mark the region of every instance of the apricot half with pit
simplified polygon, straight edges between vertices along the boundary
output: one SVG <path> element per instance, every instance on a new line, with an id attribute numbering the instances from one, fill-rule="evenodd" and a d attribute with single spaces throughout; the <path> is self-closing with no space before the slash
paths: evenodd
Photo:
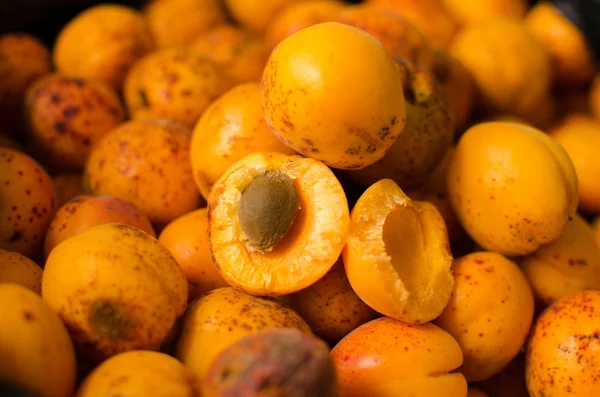
<path id="1" fill-rule="evenodd" d="M 451 296 L 454 282 L 451 270 L 452 256 L 450 251 L 446 227 L 443 219 L 436 207 L 430 203 L 410 200 L 397 184 L 388 179 L 383 179 L 367 189 L 354 206 L 351 216 L 352 223 L 347 245 L 343 253 L 343 260 L 349 282 L 357 294 L 371 307 L 384 315 L 411 323 L 420 323 L 427 322 L 437 317 L 443 310 Z"/>
<path id="2" fill-rule="evenodd" d="M 382 44 L 372 35 L 360 29 L 339 23 L 326 22 L 298 31 L 281 42 L 271 54 L 263 75 L 261 89 L 262 105 L 268 125 L 278 138 L 301 154 L 322 161 L 330 167 L 345 169 L 358 169 L 373 163 L 382 158 L 403 131 L 405 120 L 405 105 L 401 79 L 391 56 Z"/>
<path id="3" fill-rule="evenodd" d="M 212 188 L 209 198 L 209 223 L 211 251 L 221 274 L 229 284 L 254 295 L 285 295 L 305 288 L 317 281 L 333 266 L 345 245 L 350 221 L 347 201 L 342 186 L 330 169 L 322 163 L 314 159 L 277 153 L 257 152 L 245 157 L 230 167 Z"/>

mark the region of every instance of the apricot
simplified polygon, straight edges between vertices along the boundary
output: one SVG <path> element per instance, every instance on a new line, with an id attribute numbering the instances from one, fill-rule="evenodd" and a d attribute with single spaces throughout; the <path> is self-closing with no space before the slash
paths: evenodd
<path id="1" fill-rule="evenodd" d="M 443 0 L 441 2 L 452 16 L 459 22 L 464 24 L 475 23 L 500 17 L 510 17 L 516 20 L 520 20 L 524 18 L 528 8 L 528 2 L 524 0 Z"/>
<path id="2" fill-rule="evenodd" d="M 259 36 L 232 25 L 223 23 L 207 31 L 192 42 L 190 46 L 190 50 L 195 53 L 209 59 L 219 66 L 225 73 L 235 81 L 240 83 L 254 81 L 259 82 L 269 55 L 267 48 L 263 40 Z"/>
<path id="3" fill-rule="evenodd" d="M 390 317 L 412 323 L 422 323 L 432 320 L 440 314 L 450 298 L 453 286 L 453 277 L 450 269 L 452 261 L 445 222 L 434 204 L 410 200 L 397 184 L 388 179 L 383 179 L 369 187 L 358 200 L 351 213 L 351 230 L 343 255 L 343 261 L 348 279 L 353 289 L 362 300 L 378 312 Z"/>
<path id="4" fill-rule="evenodd" d="M 593 79 L 596 69 L 595 63 L 591 50 L 583 33 L 551 2 L 541 1 L 536 4 L 528 13 L 524 24 L 542 45 L 549 55 L 553 65 L 555 78 L 558 82 L 568 86 L 579 85 L 584 85 Z"/>
<path id="5" fill-rule="evenodd" d="M 12 283 L 21 285 L 38 294 L 41 294 L 42 269 L 34 262 L 28 258 L 16 252 L 12 252 L 0 249 L 0 283 Z"/>
<path id="6" fill-rule="evenodd" d="M 277 153 L 257 152 L 245 157 L 230 167 L 212 188 L 208 206 L 210 244 L 212 253 L 220 273 L 229 284 L 254 295 L 284 295 L 299 291 L 314 283 L 326 274 L 338 259 L 345 243 L 350 223 L 348 205 L 344 191 L 339 181 L 328 167 L 314 159 Z"/>
<path id="7" fill-rule="evenodd" d="M 202 199 L 196 190 L 189 158 L 191 133 L 189 129 L 180 125 L 162 120 L 135 120 L 122 124 L 108 133 L 94 148 L 88 159 L 84 174 L 85 187 L 94 195 L 108 195 L 122 198 L 130 202 L 147 215 L 151 222 L 160 228 L 176 218 L 199 207 Z"/>
<path id="8" fill-rule="evenodd" d="M 76 378 L 76 366 L 74 349 L 66 329 L 57 314 L 35 293 L 23 286 L 10 283 L 0 283 L 0 346 L 0 378 L 13 385 L 26 390 L 39 397 L 71 397 L 74 391 Z"/>
<path id="9" fill-rule="evenodd" d="M 3 130 L 10 134 L 19 134 L 21 127 L 21 109 L 25 92 L 29 85 L 38 78 L 50 72 L 51 68 L 50 52 L 42 42 L 30 34 L 19 32 L 0 34 L 0 120 Z"/>
<path id="10" fill-rule="evenodd" d="M 193 132 L 190 151 L 191 161 L 195 182 L 203 197 L 208 198 L 210 190 L 219 177 L 233 164 L 249 154 L 262 151 L 269 152 L 279 152 L 290 156 L 296 152 L 278 140 L 270 131 L 261 108 L 260 95 L 260 85 L 256 83 L 245 83 L 235 87 L 214 101 L 204 113 L 196 125 Z"/>
<path id="11" fill-rule="evenodd" d="M 486 122 L 474 126 L 467 130 L 458 143 L 449 168 L 447 177 L 450 202 L 459 220 L 472 239 L 484 249 L 510 256 L 528 254 L 559 237 L 577 208 L 577 178 L 571 161 L 562 147 L 541 131 L 523 124 L 507 122 Z"/>
<path id="12" fill-rule="evenodd" d="M 163 229 L 158 239 L 173 255 L 181 267 L 188 281 L 189 289 L 188 301 L 191 302 L 206 292 L 215 289 L 229 286 L 218 271 L 211 254 L 208 232 L 208 217 L 206 207 L 188 213 L 174 220 Z"/>
<path id="13" fill-rule="evenodd" d="M 565 118 L 560 124 L 556 126 L 549 132 L 551 137 L 557 141 L 566 151 L 574 165 L 577 176 L 578 184 L 579 210 L 593 214 L 600 213 L 600 158 L 597 152 L 597 148 L 600 148 L 600 122 L 590 116 L 574 114 Z"/>
<path id="14" fill-rule="evenodd" d="M 446 48 L 451 42 L 458 30 L 458 25 L 456 21 L 443 5 L 440 0 L 370 0 L 368 3 L 381 7 L 398 14 L 413 24 L 437 47 Z"/>
<path id="15" fill-rule="evenodd" d="M 537 105 L 549 91 L 551 80 L 551 66 L 550 59 L 543 47 L 521 22 L 508 18 L 494 18 L 482 22 L 467 25 L 457 34 L 450 47 L 449 52 L 460 61 L 471 74 L 481 94 L 482 106 L 505 112 L 511 112 L 521 115 L 534 111 Z"/>
<path id="16" fill-rule="evenodd" d="M 328 22 L 315 25 L 295 33 L 280 43 L 270 56 L 263 77 L 261 89 L 262 104 L 268 125 L 276 136 L 293 149 L 306 156 L 317 159 L 334 168 L 349 169 L 359 169 L 380 160 L 404 130 L 406 111 L 401 79 L 391 56 L 376 38 L 363 30 L 339 23 Z"/>
<path id="17" fill-rule="evenodd" d="M 458 344 L 450 335 L 438 327 L 430 323 L 415 325 L 384 317 L 367 323 L 354 330 L 334 347 L 331 354 L 337 369 L 343 397 L 410 397 L 465 397 L 467 392 L 467 383 L 461 373 L 450 373 L 462 364 L 462 353 Z"/>
<path id="18" fill-rule="evenodd" d="M 173 48 L 161 50 L 148 55 L 132 66 L 124 82 L 124 96 L 126 105 L 131 118 L 136 119 L 158 118 L 165 119 L 181 124 L 191 129 L 209 104 L 232 86 L 230 78 L 224 74 L 216 64 L 207 58 L 201 57 L 186 49 Z"/>
<path id="19" fill-rule="evenodd" d="M 56 207 L 60 209 L 64 204 L 77 196 L 85 194 L 82 175 L 78 173 L 64 173 L 54 176 L 52 179 L 55 189 L 57 198 L 56 201 Z"/>
<path id="20" fill-rule="evenodd" d="M 185 310 L 188 292 L 186 279 L 180 267 L 167 249 L 147 233 L 129 225 L 110 223 L 95 226 L 65 240 L 56 246 L 47 258 L 42 279 L 42 297 L 59 315 L 68 328 L 76 348 L 82 357 L 92 362 L 99 362 L 116 354 L 137 349 L 157 350 L 168 335 L 176 320 Z"/>
<path id="21" fill-rule="evenodd" d="M 51 179 L 44 169 L 32 158 L 23 153 L 5 148 L 0 148 L 0 249 L 21 253 L 30 258 L 34 258 L 41 250 L 46 231 L 55 212 L 56 200 L 55 190 Z"/>
<path id="22" fill-rule="evenodd" d="M 540 397 L 547 396 L 560 397 L 567 396 L 574 397 L 592 396 L 600 394 L 600 384 L 597 378 L 597 364 L 600 359 L 600 334 L 598 328 L 600 320 L 600 291 L 585 291 L 562 298 L 556 302 L 540 315 L 532 331 L 529 343 L 527 347 L 526 370 L 527 385 L 531 397 Z"/>
<path id="23" fill-rule="evenodd" d="M 143 11 L 147 20 L 150 30 L 159 48 L 185 46 L 191 44 L 196 37 L 218 24 L 226 21 L 226 15 L 220 2 L 216 0 L 152 0 L 145 6 Z"/>
<path id="24" fill-rule="evenodd" d="M 65 204 L 56 212 L 48 229 L 45 240 L 44 249 L 46 258 L 54 248 L 63 241 L 82 232 L 90 227 L 107 223 L 120 223 L 135 227 L 147 233 L 153 237 L 157 236 L 147 216 L 138 210 L 133 204 L 117 197 L 107 196 L 96 196 L 82 195 L 72 199 Z"/>
<path id="25" fill-rule="evenodd" d="M 430 172 L 437 166 L 452 143 L 454 132 L 454 126 L 446 96 L 444 90 L 431 73 L 426 70 L 406 62 L 399 62 L 398 67 L 403 78 L 407 119 L 404 131 L 381 160 L 374 164 L 351 172 L 360 182 L 369 185 L 386 178 L 392 179 L 402 187 L 406 189 L 416 187 L 423 183 Z"/>
<path id="26" fill-rule="evenodd" d="M 300 316 L 277 300 L 269 298 L 254 297 L 236 289 L 228 287 L 213 290 L 206 293 L 189 306 L 184 317 L 181 333 L 176 344 L 175 355 L 187 367 L 193 370 L 202 381 L 213 362 L 223 350 L 243 337 L 264 329 L 279 328 L 292 328 L 297 329 L 307 334 L 312 335 L 310 328 Z"/>
<path id="27" fill-rule="evenodd" d="M 534 297 L 526 277 L 517 265 L 499 254 L 491 252 L 475 252 L 459 258 L 454 261 L 452 268 L 455 277 L 454 290 L 449 302 L 440 316 L 434 322 L 454 337 L 462 349 L 464 360 L 459 370 L 469 382 L 485 380 L 498 373 L 515 358 L 524 344 L 533 320 L 534 308 Z"/>
<path id="28" fill-rule="evenodd" d="M 153 396 L 158 397 L 190 397 L 199 396 L 199 382 L 190 370 L 184 367 L 178 360 L 163 353 L 158 352 L 137 350 L 121 353 L 110 358 L 99 365 L 84 381 L 77 392 L 77 397 L 96 397 L 121 395 L 131 397 Z"/>
<path id="29" fill-rule="evenodd" d="M 365 323 L 372 320 L 378 316 L 376 312 L 363 302 L 353 290 L 345 273 L 342 261 L 340 259 L 324 277 L 312 285 L 289 296 L 290 301 L 289 305 L 307 322 L 315 334 L 332 344 L 336 343 L 353 330 Z"/>
<path id="30" fill-rule="evenodd" d="M 575 214 L 571 222 L 567 225 L 559 238 L 541 247 L 536 251 L 523 259 L 521 263 L 522 268 L 527 276 L 538 300 L 545 307 L 561 298 L 582 291 L 590 289 L 600 289 L 600 247 L 597 243 L 590 225 L 579 215 Z"/>
<path id="31" fill-rule="evenodd" d="M 284 39 L 300 30 L 321 23 L 335 21 L 339 13 L 343 11 L 346 7 L 344 3 L 338 0 L 304 0 L 289 4 L 276 14 L 268 25 L 264 36 L 267 47 L 271 50 L 277 46 Z"/>
<path id="32" fill-rule="evenodd" d="M 260 0 L 224 0 L 225 6 L 235 21 L 245 29 L 258 33 L 264 33 L 270 23 L 277 14 L 280 11 L 288 5 L 302 0 L 272 0 L 268 2 L 264 2 Z"/>
<path id="33" fill-rule="evenodd" d="M 47 164 L 56 169 L 70 171 L 81 171 L 91 150 L 104 134 L 125 120 L 125 111 L 116 92 L 104 82 L 71 78 L 54 74 L 37 81 L 27 90 L 25 102 L 26 133 L 30 150 Z"/>
<path id="34" fill-rule="evenodd" d="M 125 6 L 113 4 L 101 4 L 86 9 L 76 16 L 62 28 L 56 40 L 53 55 L 54 63 L 59 72 L 70 77 L 82 78 L 105 81 L 115 89 L 120 92 L 123 81 L 128 70 L 134 62 L 154 49 L 154 41 L 146 20 L 140 12 Z"/>

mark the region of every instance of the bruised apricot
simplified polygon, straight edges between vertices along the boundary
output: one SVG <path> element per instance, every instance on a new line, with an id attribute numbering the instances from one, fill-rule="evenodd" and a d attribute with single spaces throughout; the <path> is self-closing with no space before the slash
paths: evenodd
<path id="1" fill-rule="evenodd" d="M 220 272 L 228 283 L 251 294 L 262 295 L 285 295 L 305 288 L 317 281 L 335 264 L 346 242 L 350 221 L 347 201 L 342 186 L 330 169 L 317 160 L 296 156 L 288 156 L 278 153 L 256 152 L 245 157 L 230 167 L 212 188 L 209 198 L 209 230 L 211 250 Z"/>
<path id="2" fill-rule="evenodd" d="M 18 252 L 30 258 L 36 257 L 40 252 L 46 231 L 54 214 L 56 206 L 56 195 L 52 180 L 46 172 L 35 160 L 23 153 L 9 149 L 0 148 L 0 249 Z"/>
<path id="3" fill-rule="evenodd" d="M 55 74 L 36 81 L 27 91 L 24 110 L 26 119 L 28 144 L 31 151 L 54 169 L 73 171 L 80 171 L 83 167 L 91 149 L 105 133 L 124 121 L 125 111 L 118 96 L 111 87 L 100 81 L 96 81 L 71 78 Z"/>
<path id="4" fill-rule="evenodd" d="M 335 367 L 329 353 L 329 348 L 323 341 L 295 329 L 278 328 L 259 331 L 244 337 L 234 343 L 221 352 L 214 361 L 202 382 L 203 397 L 223 397 L 228 396 L 249 397 L 268 393 L 269 396 L 320 397 L 330 397 L 337 396 L 337 379 Z"/>
<path id="5" fill-rule="evenodd" d="M 535 110 L 537 106 L 549 91 L 551 80 L 551 65 L 549 57 L 543 47 L 527 29 L 523 24 L 518 21 L 506 17 L 492 19 L 468 25 L 457 34 L 449 50 L 451 54 L 459 60 L 471 74 L 480 93 L 482 101 L 481 106 L 507 112 L 523 115 Z"/>
<path id="6" fill-rule="evenodd" d="M 519 20 L 523 19 L 527 11 L 528 5 L 527 0 L 441 0 L 441 2 L 450 13 L 458 22 L 467 24 L 479 22 L 499 17 L 510 17 Z"/>
<path id="7" fill-rule="evenodd" d="M 188 292 L 186 279 L 181 269 L 168 250 L 150 235 L 131 226 L 117 223 L 109 223 L 92 227 L 58 244 L 47 257 L 42 280 L 42 297 L 56 311 L 68 328 L 76 348 L 83 358 L 93 362 L 97 362 L 119 353 L 136 349 L 157 350 L 168 335 L 176 320 L 185 310 Z"/>
<path id="8" fill-rule="evenodd" d="M 600 213 L 600 158 L 597 153 L 597 148 L 600 148 L 600 122 L 590 116 L 573 114 L 567 117 L 550 131 L 550 136 L 554 139 L 565 149 L 573 164 L 577 175 L 578 185 L 579 209 L 583 212 L 595 214 Z"/>
<path id="9" fill-rule="evenodd" d="M 196 125 L 193 132 L 190 151 L 191 161 L 195 182 L 203 197 L 208 198 L 211 187 L 224 172 L 232 165 L 253 152 L 270 151 L 291 155 L 296 152 L 278 140 L 270 131 L 261 108 L 260 95 L 260 85 L 256 83 L 246 83 L 235 87 L 213 102 L 204 113 Z"/>
<path id="10" fill-rule="evenodd" d="M 186 49 L 175 48 L 159 50 L 144 57 L 130 69 L 124 83 L 124 98 L 130 116 L 134 119 L 159 118 L 166 119 L 179 123 L 187 127 L 192 128 L 205 109 L 220 95 L 230 88 L 232 84 L 229 77 L 225 75 L 215 63 L 208 59 L 197 55 Z"/>
<path id="11" fill-rule="evenodd" d="M 158 239 L 173 255 L 181 267 L 188 281 L 189 289 L 188 301 L 192 301 L 204 293 L 214 289 L 229 286 L 222 277 L 218 271 L 211 254 L 208 232 L 208 223 L 207 208 L 202 208 L 188 213 L 174 220 L 163 229 Z"/>
<path id="12" fill-rule="evenodd" d="M 448 304 L 435 323 L 454 337 L 462 349 L 464 360 L 459 370 L 469 382 L 484 380 L 498 373 L 516 357 L 524 343 L 532 323 L 534 310 L 534 301 L 533 294 L 525 276 L 516 264 L 498 254 L 491 252 L 476 252 L 462 257 L 455 260 L 452 267 L 455 279 L 454 290 Z"/>
<path id="13" fill-rule="evenodd" d="M 563 297 L 586 290 L 600 289 L 600 247 L 594 237 L 593 231 L 587 222 L 576 213 L 559 238 L 541 247 L 536 251 L 523 259 L 520 264 L 526 274 L 538 300 L 544 306 L 548 305 Z"/>
<path id="14" fill-rule="evenodd" d="M 148 3 L 143 10 L 150 29 L 158 47 L 172 47 L 189 45 L 199 35 L 216 25 L 226 20 L 226 15 L 220 2 L 216 0 L 153 0 Z"/>
<path id="15" fill-rule="evenodd" d="M 410 200 L 397 184 L 388 179 L 384 179 L 369 187 L 358 200 L 353 208 L 351 216 L 352 224 L 347 244 L 343 252 L 343 261 L 350 284 L 359 297 L 372 308 L 387 316 L 412 323 L 423 323 L 436 318 L 442 311 L 450 298 L 454 281 L 450 268 L 452 261 L 445 223 L 438 210 L 430 203 Z"/>
<path id="16" fill-rule="evenodd" d="M 461 138 L 454 153 L 447 176 L 449 200 L 459 220 L 471 238 L 483 248 L 510 256 L 528 254 L 559 237 L 577 208 L 577 179 L 573 165 L 564 149 L 544 133 L 532 127 L 523 124 L 507 122 L 486 122 L 471 127 Z"/>
<path id="17" fill-rule="evenodd" d="M 526 370 L 527 385 L 531 397 L 542 397 L 546 396 L 559 397 L 578 397 L 599 395 L 600 391 L 600 384 L 598 380 L 598 369 L 597 364 L 600 359 L 600 335 L 598 327 L 600 320 L 600 291 L 586 291 L 565 297 L 555 303 L 539 316 L 533 329 L 527 349 Z"/>
<path id="18" fill-rule="evenodd" d="M 48 229 L 45 240 L 44 249 L 46 258 L 54 248 L 63 241 L 82 232 L 90 227 L 107 223 L 117 223 L 126 224 L 137 228 L 147 233 L 153 237 L 156 237 L 155 231 L 147 217 L 128 201 L 113 196 L 88 196 L 82 195 L 74 198 L 66 203 L 56 212 Z"/>
<path id="19" fill-rule="evenodd" d="M 28 258 L 16 252 L 12 252 L 0 249 L 0 283 L 13 283 L 21 285 L 38 294 L 41 294 L 42 269 L 34 262 Z"/>
<path id="20" fill-rule="evenodd" d="M 405 106 L 401 79 L 391 56 L 376 38 L 363 30 L 339 23 L 328 22 L 306 28 L 290 36 L 278 45 L 269 58 L 263 77 L 261 89 L 262 103 L 268 125 L 276 136 L 293 149 L 306 156 L 317 159 L 334 168 L 357 169 L 367 166 L 381 159 L 403 131 L 405 123 Z"/>
<path id="21" fill-rule="evenodd" d="M 546 1 L 540 1 L 528 13 L 524 23 L 544 47 L 550 56 L 553 64 L 555 78 L 558 82 L 568 86 L 579 85 L 586 85 L 594 76 L 596 69 L 592 53 L 585 36 L 553 3 Z"/>
<path id="22" fill-rule="evenodd" d="M 179 216 L 199 207 L 201 199 L 195 186 L 189 158 L 189 153 L 191 134 L 190 130 L 180 125 L 162 120 L 134 120 L 123 124 L 110 131 L 94 148 L 88 159 L 84 174 L 85 185 L 93 195 L 108 195 L 122 198 L 130 202 L 148 217 L 153 224 L 161 227 Z"/>
<path id="23" fill-rule="evenodd" d="M 54 63 L 59 72 L 67 76 L 105 81 L 117 91 L 121 90 L 122 83 L 128 70 L 134 62 L 154 49 L 154 41 L 145 18 L 138 11 L 125 6 L 114 4 L 102 4 L 88 8 L 77 15 L 63 27 L 59 33 L 55 43 L 53 55 Z"/>
<path id="24" fill-rule="evenodd" d="M 406 111 L 407 119 L 404 131 L 381 160 L 374 164 L 351 172 L 360 182 L 369 185 L 386 178 L 392 179 L 402 187 L 406 189 L 418 186 L 424 182 L 427 176 L 437 165 L 441 161 L 452 142 L 454 134 L 454 125 L 445 93 L 443 88 L 431 73 L 426 70 L 406 62 L 399 62 L 398 67 L 405 85 L 404 90 L 406 101 Z"/>
<path id="25" fill-rule="evenodd" d="M 292 328 L 297 329 L 307 334 L 313 335 L 309 327 L 300 316 L 277 300 L 269 298 L 254 297 L 233 288 L 220 288 L 208 292 L 192 303 L 187 310 L 183 320 L 182 330 L 176 344 L 175 355 L 202 380 L 216 357 L 228 346 L 245 336 L 261 330 L 275 328 Z"/>
<path id="26" fill-rule="evenodd" d="M 348 397 L 465 397 L 467 392 L 467 384 L 462 374 L 454 372 L 462 363 L 462 353 L 458 344 L 451 335 L 431 323 L 415 325 L 384 317 L 364 324 L 349 334 L 332 349 L 332 357 L 336 366 L 343 396 Z"/>
<path id="27" fill-rule="evenodd" d="M 207 31 L 195 39 L 190 46 L 190 50 L 196 54 L 206 57 L 216 64 L 230 77 L 235 81 L 241 83 L 252 81 L 259 82 L 268 58 L 269 52 L 262 38 L 257 35 L 227 23 L 223 23 Z"/>
<path id="28" fill-rule="evenodd" d="M 74 391 L 76 378 L 76 365 L 74 349 L 66 329 L 59 317 L 37 294 L 20 285 L 9 283 L 0 283 L 0 346 L 0 378 L 12 385 L 23 388 L 38 397 L 71 397 Z"/>
<path id="29" fill-rule="evenodd" d="M 57 199 L 56 200 L 56 207 L 60 209 L 64 204 L 77 196 L 86 194 L 83 184 L 83 176 L 78 173 L 64 173 L 56 175 L 52 179 L 53 183 L 55 187 Z"/>
<path id="30" fill-rule="evenodd" d="M 121 395 L 131 397 L 153 396 L 158 397 L 192 397 L 199 396 L 199 380 L 176 359 L 165 354 L 158 352 L 137 350 L 121 353 L 110 358 L 103 362 L 88 375 L 77 391 L 77 397 L 96 397 Z"/>

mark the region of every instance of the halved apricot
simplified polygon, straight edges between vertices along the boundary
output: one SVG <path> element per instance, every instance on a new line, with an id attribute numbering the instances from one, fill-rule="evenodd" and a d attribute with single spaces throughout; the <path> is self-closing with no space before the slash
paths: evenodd
<path id="1" fill-rule="evenodd" d="M 436 318 L 443 310 L 451 296 L 454 282 L 451 270 L 452 256 L 450 251 L 446 227 L 443 219 L 436 207 L 430 203 L 410 200 L 397 184 L 388 179 L 383 179 L 367 189 L 354 206 L 351 216 L 352 221 L 351 232 L 343 254 L 344 264 L 349 281 L 356 293 L 371 307 L 382 314 L 411 323 L 423 323 Z"/>
<path id="2" fill-rule="evenodd" d="M 348 204 L 342 186 L 329 168 L 317 160 L 277 153 L 258 152 L 247 156 L 230 167 L 212 188 L 209 200 L 209 225 L 211 250 L 220 272 L 228 283 L 249 293 L 260 295 L 283 295 L 295 292 L 311 285 L 327 273 L 337 260 L 345 244 L 350 223 Z"/>

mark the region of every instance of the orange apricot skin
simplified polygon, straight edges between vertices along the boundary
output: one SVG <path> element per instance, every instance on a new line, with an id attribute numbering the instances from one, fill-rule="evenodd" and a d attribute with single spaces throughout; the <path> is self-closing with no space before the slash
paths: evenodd
<path id="1" fill-rule="evenodd" d="M 441 0 L 441 2 L 457 21 L 463 24 L 475 23 L 499 17 L 509 17 L 518 20 L 524 19 L 529 3 L 525 0 Z"/>
<path id="2" fill-rule="evenodd" d="M 40 295 L 41 293 L 42 269 L 34 262 L 28 258 L 16 252 L 12 252 L 0 249 L 0 283 L 13 283 L 18 284 Z"/>
<path id="3" fill-rule="evenodd" d="M 188 281 L 189 289 L 188 302 L 193 301 L 201 295 L 211 290 L 230 286 L 220 274 L 212 258 L 208 233 L 208 217 L 206 207 L 188 213 L 174 220 L 163 229 L 158 239 L 173 255 L 181 267 Z"/>

